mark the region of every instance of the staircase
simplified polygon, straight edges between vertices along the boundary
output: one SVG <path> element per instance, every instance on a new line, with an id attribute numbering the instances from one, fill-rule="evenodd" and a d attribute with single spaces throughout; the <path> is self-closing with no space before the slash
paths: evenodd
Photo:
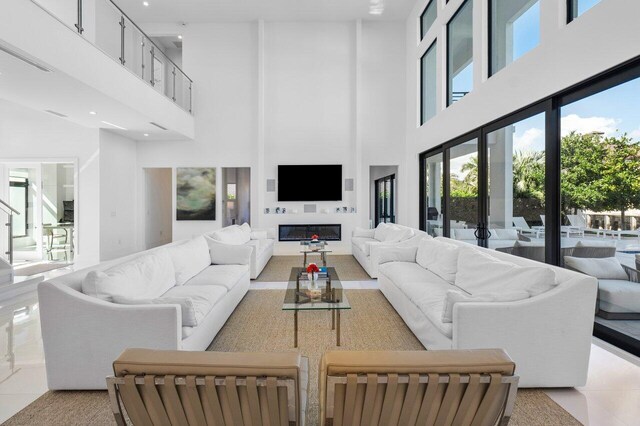
<path id="1" fill-rule="evenodd" d="M 13 231 L 12 227 L 13 223 L 13 215 L 17 215 L 21 214 L 17 210 L 13 208 L 7 203 L 0 199 L 0 213 L 7 214 L 8 220 L 6 223 L 8 243 L 8 249 L 5 254 L 7 259 L 0 257 L 0 285 L 13 282 L 14 276 L 14 269 L 12 265 L 13 261 Z"/>

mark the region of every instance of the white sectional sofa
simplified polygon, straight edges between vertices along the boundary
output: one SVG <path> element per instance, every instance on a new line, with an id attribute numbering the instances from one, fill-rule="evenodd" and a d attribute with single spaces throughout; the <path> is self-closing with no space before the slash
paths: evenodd
<path id="1" fill-rule="evenodd" d="M 596 299 L 597 280 L 582 274 L 441 237 L 425 237 L 421 241 L 418 248 L 385 248 L 380 252 L 379 283 L 382 292 L 423 345 L 429 350 L 450 349 L 503 348 L 516 363 L 521 387 L 565 387 L 582 386 L 586 383 Z"/>
<path id="2" fill-rule="evenodd" d="M 401 225 L 395 224 L 380 223 L 375 229 L 356 228 L 352 234 L 352 254 L 371 278 L 378 278 L 378 259 L 381 248 L 388 247 L 417 247 L 421 239 L 427 235 L 425 232 Z"/>
<path id="3" fill-rule="evenodd" d="M 252 248 L 250 268 L 250 279 L 256 279 L 260 274 L 273 255 L 276 237 L 276 233 L 275 229 L 252 229 L 249 224 L 245 223 L 242 225 L 233 225 L 217 230 L 207 236 L 221 244 L 232 245 L 246 245 Z"/>
<path id="4" fill-rule="evenodd" d="M 201 236 L 192 240 L 179 242 L 109 262 L 40 283 L 38 292 L 48 385 L 50 389 L 105 389 L 105 376 L 112 373 L 112 363 L 125 348 L 141 348 L 202 351 L 206 349 L 249 289 L 249 267 L 251 251 L 247 246 L 225 247 Z"/>

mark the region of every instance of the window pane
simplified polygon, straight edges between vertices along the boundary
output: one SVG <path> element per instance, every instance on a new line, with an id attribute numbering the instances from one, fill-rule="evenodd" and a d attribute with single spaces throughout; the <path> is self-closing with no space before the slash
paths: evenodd
<path id="1" fill-rule="evenodd" d="M 434 236 L 443 236 L 442 227 L 443 183 L 443 154 L 441 153 L 425 158 L 425 191 L 424 198 L 426 212 L 424 228 L 428 234 Z"/>
<path id="2" fill-rule="evenodd" d="M 449 23 L 447 29 L 447 67 L 448 89 L 447 105 L 450 105 L 464 96 L 472 90 L 473 86 L 473 53 L 472 0 L 467 0 L 454 17 Z"/>
<path id="3" fill-rule="evenodd" d="M 601 1 L 599 0 L 568 0 L 568 11 L 569 15 L 568 20 L 569 22 L 581 15 L 595 5 Z"/>
<path id="4" fill-rule="evenodd" d="M 598 308 L 595 319 L 596 327 L 612 329 L 633 339 L 640 340 L 640 312 L 638 274 L 632 270 L 638 268 L 635 255 L 640 253 L 640 121 L 638 114 L 640 110 L 640 79 L 636 79 L 565 106 L 561 109 L 561 176 L 562 256 L 566 263 L 566 256 L 589 258 L 596 262 L 596 258 L 613 257 L 628 268 L 617 281 L 599 280 Z"/>
<path id="5" fill-rule="evenodd" d="M 431 0 L 423 12 L 420 18 L 421 40 L 423 39 L 430 28 L 435 21 L 437 17 L 437 9 L 436 5 L 438 0 Z"/>
<path id="6" fill-rule="evenodd" d="M 490 76 L 538 45 L 540 40 L 540 10 L 539 1 L 523 0 L 491 0 L 491 61 Z"/>
<path id="7" fill-rule="evenodd" d="M 479 170 L 478 155 L 478 142 L 476 138 L 467 142 L 452 147 L 449 152 L 449 187 L 450 195 L 448 216 L 450 227 L 450 237 L 455 239 L 464 241 L 476 245 L 475 229 L 478 221 L 478 174 Z"/>
<path id="8" fill-rule="evenodd" d="M 545 121 L 544 114 L 539 114 L 493 132 L 487 135 L 489 172 L 489 228 L 490 232 L 489 247 L 501 251 L 543 262 L 545 261 Z M 518 247 L 514 247 L 517 240 L 525 240 L 519 243 Z"/>
<path id="9" fill-rule="evenodd" d="M 435 115 L 437 106 L 436 99 L 436 90 L 437 82 L 436 77 L 437 47 L 435 41 L 432 46 L 427 50 L 421 59 L 421 124 L 423 124 Z"/>

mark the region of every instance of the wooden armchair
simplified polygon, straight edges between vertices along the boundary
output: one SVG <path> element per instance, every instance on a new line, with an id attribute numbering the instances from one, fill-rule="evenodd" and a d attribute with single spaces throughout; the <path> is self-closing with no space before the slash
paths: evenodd
<path id="1" fill-rule="evenodd" d="M 515 364 L 502 349 L 481 349 L 475 350 L 384 352 L 328 352 L 323 356 L 320 368 L 320 425 L 421 425 L 507 425 L 514 406 L 519 378 L 514 375 Z"/>
<path id="2" fill-rule="evenodd" d="M 308 360 L 296 353 L 232 353 L 210 352 L 168 351 L 141 349 L 126 349 L 114 363 L 114 376 L 107 377 L 107 385 L 112 409 L 117 425 L 125 425 L 123 406 L 133 425 L 245 425 L 268 424 L 273 426 L 304 425 L 306 412 L 308 388 Z"/>

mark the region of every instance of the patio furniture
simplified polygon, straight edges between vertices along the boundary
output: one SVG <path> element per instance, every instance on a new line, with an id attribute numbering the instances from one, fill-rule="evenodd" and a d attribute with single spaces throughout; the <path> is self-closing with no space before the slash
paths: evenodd
<path id="1" fill-rule="evenodd" d="M 114 375 L 106 378 L 112 412 L 118 425 L 126 426 L 122 405 L 133 425 L 221 425 L 228 424 L 239 425 L 260 424 L 283 425 L 303 425 L 305 420 L 309 379 L 308 359 L 296 353 L 240 353 L 169 351 L 142 349 L 126 349 L 113 364 Z"/>
<path id="2" fill-rule="evenodd" d="M 635 230 L 602 230 L 605 236 L 609 236 L 619 239 L 617 240 L 621 240 L 623 235 L 638 237 L 640 243 L 640 228 L 639 228 Z"/>
<path id="3" fill-rule="evenodd" d="M 544 227 L 530 227 L 525 218 L 520 216 L 521 217 L 513 217 L 513 225 L 520 233 L 535 236 L 535 238 L 543 238 L 545 233 Z"/>
<path id="4" fill-rule="evenodd" d="M 584 237 L 584 232 L 588 232 L 595 233 L 598 237 L 602 236 L 602 237 L 606 236 L 606 230 L 597 228 L 592 228 L 588 227 L 585 217 L 582 215 L 576 214 L 574 215 L 566 215 L 571 225 L 572 226 L 582 230 Z"/>
<path id="5" fill-rule="evenodd" d="M 569 238 L 571 238 L 572 234 L 573 236 L 584 237 L 584 231 L 582 228 L 575 226 L 566 225 L 562 225 L 561 228 L 561 234 L 565 234 Z M 543 223 L 543 229 L 546 225 L 546 215 L 540 215 L 540 217 Z"/>
<path id="6" fill-rule="evenodd" d="M 360 352 L 350 351 L 326 352 L 322 358 L 320 368 L 320 425 L 431 425 L 507 425 L 514 407 L 519 377 L 514 375 L 515 365 L 503 349 L 478 349 L 471 350 Z"/>

